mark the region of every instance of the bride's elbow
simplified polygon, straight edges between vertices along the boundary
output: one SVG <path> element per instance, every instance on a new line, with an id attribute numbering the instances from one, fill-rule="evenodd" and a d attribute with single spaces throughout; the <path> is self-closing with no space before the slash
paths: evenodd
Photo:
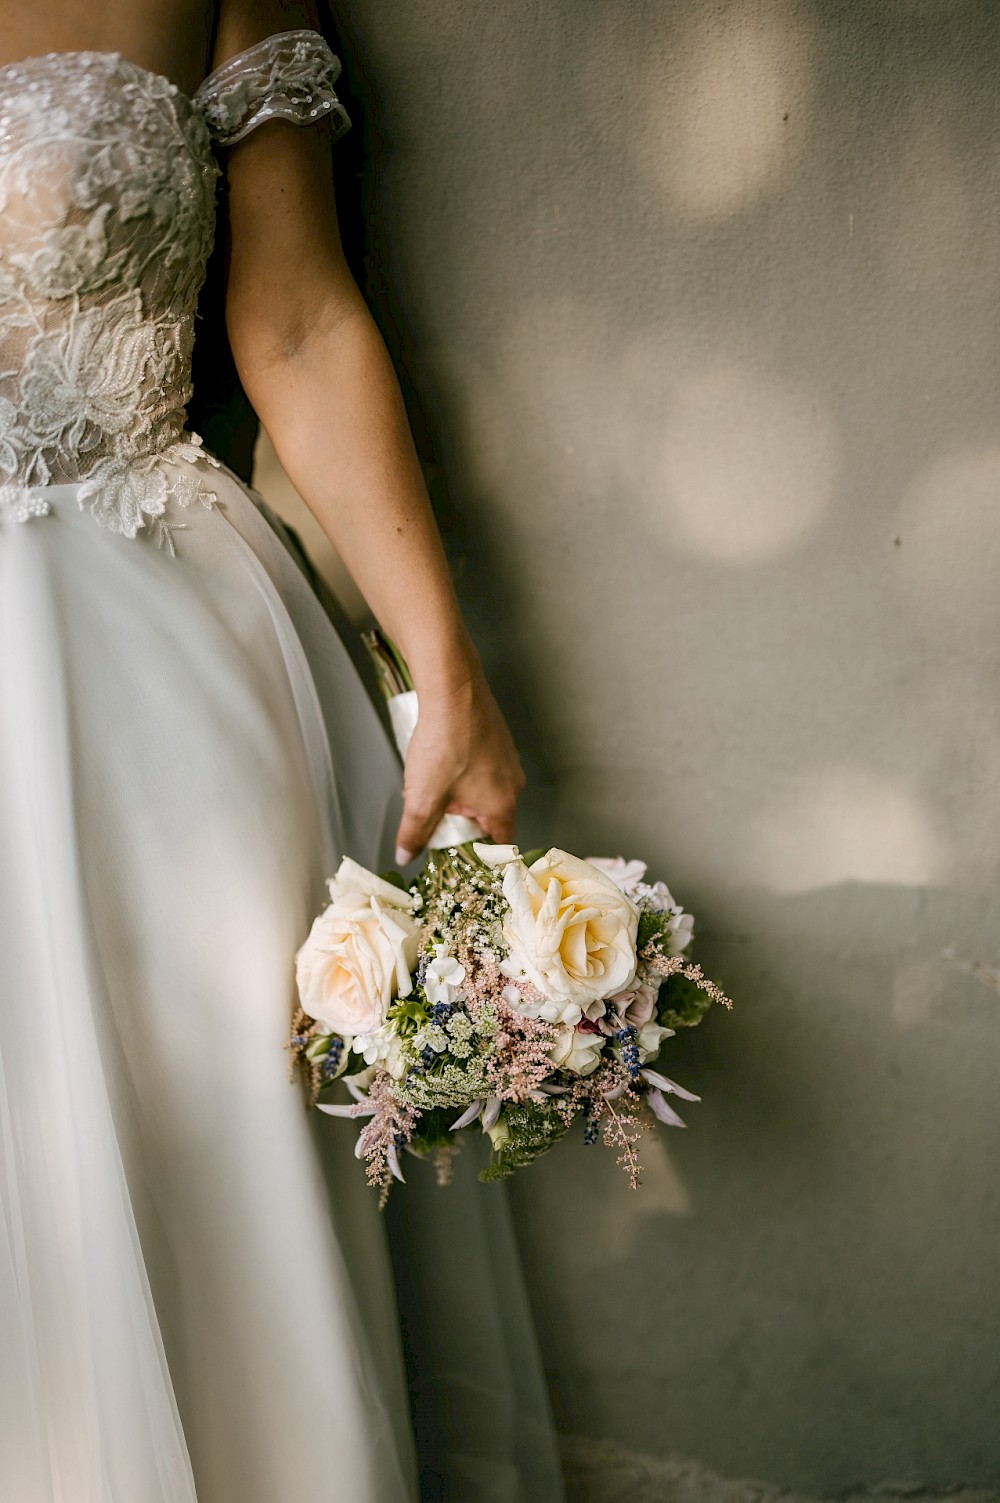
<path id="1" fill-rule="evenodd" d="M 325 345 L 338 337 L 345 327 L 359 317 L 367 317 L 367 309 L 355 283 L 345 286 L 332 279 L 324 286 L 311 285 L 300 295 L 286 283 L 273 287 L 229 284 L 226 299 L 226 325 L 233 356 L 244 383 L 251 374 L 281 369 L 301 362 L 315 352 L 318 344 Z"/>

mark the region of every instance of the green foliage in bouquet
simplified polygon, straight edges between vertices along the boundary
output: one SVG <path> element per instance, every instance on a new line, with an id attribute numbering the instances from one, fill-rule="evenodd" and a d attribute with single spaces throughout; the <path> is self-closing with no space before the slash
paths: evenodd
<path id="1" fill-rule="evenodd" d="M 675 1030 L 697 1026 L 715 1002 L 731 1005 L 719 988 L 705 977 L 698 966 L 674 954 L 675 920 L 672 914 L 645 910 L 640 913 L 637 936 L 637 952 L 649 962 L 661 976 L 657 999 L 656 1015 L 659 1026 Z"/>
<path id="2" fill-rule="evenodd" d="M 681 972 L 675 972 L 661 983 L 657 1005 L 657 1018 L 662 1026 L 675 1029 L 697 1026 L 717 999 Z"/>
<path id="3" fill-rule="evenodd" d="M 485 1183 L 511 1176 L 518 1169 L 524 1167 L 552 1147 L 567 1132 L 570 1122 L 547 1109 L 527 1101 L 508 1105 L 504 1113 L 504 1127 L 508 1136 L 498 1144 L 494 1143 L 490 1164 L 477 1177 Z"/>
<path id="4" fill-rule="evenodd" d="M 422 1114 L 419 1125 L 410 1144 L 418 1153 L 428 1153 L 443 1150 L 450 1153 L 456 1151 L 455 1139 L 451 1131 L 451 1125 L 457 1115 L 456 1109 L 429 1108 Z"/>

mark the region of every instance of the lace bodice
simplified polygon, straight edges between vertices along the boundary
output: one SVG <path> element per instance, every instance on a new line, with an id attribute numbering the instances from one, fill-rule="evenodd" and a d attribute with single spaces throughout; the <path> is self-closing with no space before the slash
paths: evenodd
<path id="1" fill-rule="evenodd" d="M 214 500 L 199 467 L 181 474 L 164 459 L 199 459 L 200 439 L 186 430 L 195 308 L 214 234 L 217 163 L 213 147 L 231 145 L 271 117 L 304 123 L 331 116 L 335 136 L 350 125 L 333 87 L 340 65 L 317 32 L 297 31 L 275 35 L 214 71 L 190 99 L 172 82 L 112 52 L 53 53 L 0 67 L 0 515 L 20 521 L 48 512 L 47 485 L 81 481 L 77 498 L 103 526 L 132 538 L 144 527 L 169 544 L 171 506 Z"/>

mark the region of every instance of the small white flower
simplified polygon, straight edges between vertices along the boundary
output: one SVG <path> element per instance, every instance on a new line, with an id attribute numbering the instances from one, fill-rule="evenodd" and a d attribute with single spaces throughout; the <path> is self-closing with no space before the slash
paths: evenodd
<path id="1" fill-rule="evenodd" d="M 694 920 L 692 915 L 685 913 L 662 880 L 652 884 L 640 883 L 635 892 L 635 900 L 641 909 L 669 916 L 668 927 L 668 950 L 671 955 L 678 955 L 688 948 L 693 938 Z"/>
<path id="2" fill-rule="evenodd" d="M 649 1060 L 655 1057 L 659 1052 L 664 1039 L 674 1035 L 675 1030 L 658 1025 L 653 1020 L 645 1024 L 639 1029 L 635 1042 L 638 1049 L 641 1063 L 645 1064 Z"/>
<path id="3" fill-rule="evenodd" d="M 421 1052 L 425 1047 L 429 1047 L 436 1053 L 441 1053 L 448 1048 L 449 1039 L 445 1031 L 435 1024 L 429 1024 L 419 1031 L 414 1037 L 413 1044 L 417 1053 Z"/>
<path id="4" fill-rule="evenodd" d="M 361 1054 L 370 1070 L 381 1068 L 387 1070 L 397 1080 L 404 1074 L 407 1067 L 403 1057 L 399 1041 L 390 1025 L 384 1025 L 368 1034 L 357 1035 L 348 1045 L 355 1053 Z"/>
<path id="5" fill-rule="evenodd" d="M 388 1053 L 390 1035 L 388 1029 L 383 1026 L 354 1036 L 350 1044 L 351 1049 L 364 1058 L 366 1065 L 372 1066 L 381 1063 Z"/>
<path id="6" fill-rule="evenodd" d="M 679 909 L 679 906 L 665 883 L 658 881 L 656 883 L 645 885 L 643 893 L 644 905 L 658 911 L 666 912 Z"/>
<path id="7" fill-rule="evenodd" d="M 435 957 L 426 968 L 424 986 L 426 996 L 432 1004 L 439 1003 L 451 1004 L 460 998 L 460 986 L 465 977 L 465 968 L 449 953 L 445 944 L 435 944 Z"/>
<path id="8" fill-rule="evenodd" d="M 690 945 L 693 938 L 694 924 L 694 919 L 692 915 L 679 910 L 671 919 L 669 925 L 670 940 L 668 948 L 671 955 L 679 955 Z"/>

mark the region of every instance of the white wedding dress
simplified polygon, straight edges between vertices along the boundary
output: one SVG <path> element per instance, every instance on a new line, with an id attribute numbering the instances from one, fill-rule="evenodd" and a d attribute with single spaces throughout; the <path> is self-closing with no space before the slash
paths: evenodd
<path id="1" fill-rule="evenodd" d="M 56 53 L 0 67 L 0 1500 L 19 1503 L 410 1503 L 418 1489 L 399 1318 L 408 1334 L 426 1486 L 449 1503 L 554 1503 L 560 1494 L 551 1427 L 501 1191 L 475 1185 L 468 1165 L 454 1190 L 439 1191 L 427 1166 L 416 1164 L 395 1221 L 401 1309 L 381 1218 L 343 1126 L 309 1113 L 283 1053 L 292 1002 L 292 960 L 343 851 L 374 867 L 386 861 L 400 807 L 399 764 L 346 651 L 261 502 L 185 430 L 195 303 L 214 233 L 215 151 L 272 117 L 348 125 L 332 87 L 339 64 L 314 32 L 274 36 L 213 73 L 194 96 L 115 53 Z"/>

